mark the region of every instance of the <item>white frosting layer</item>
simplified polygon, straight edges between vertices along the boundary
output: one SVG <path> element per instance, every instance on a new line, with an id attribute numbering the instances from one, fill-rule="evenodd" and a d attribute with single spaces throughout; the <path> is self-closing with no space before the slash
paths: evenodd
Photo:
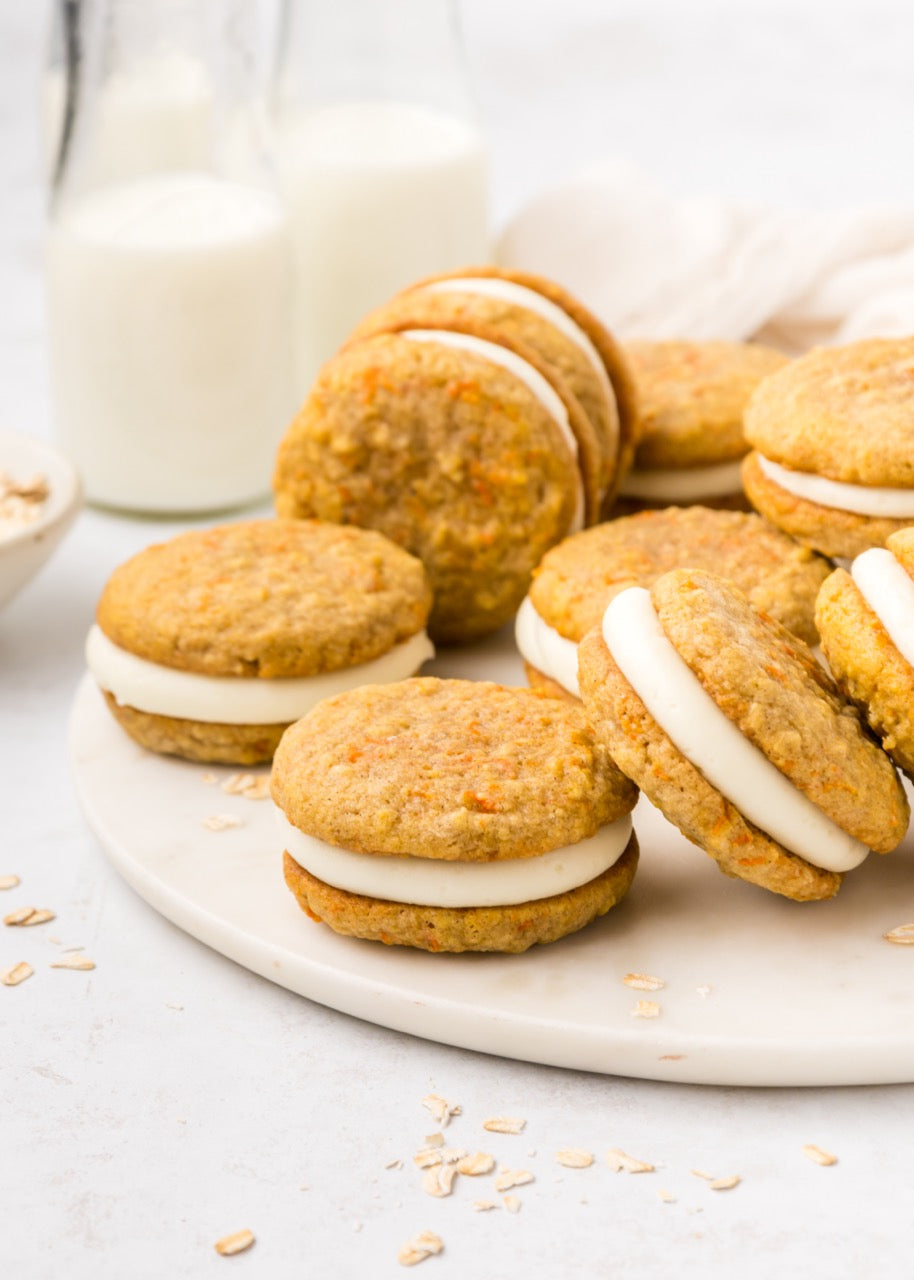
<path id="1" fill-rule="evenodd" d="M 630 815 L 601 828 L 593 837 L 543 855 L 489 862 L 475 862 L 353 853 L 302 833 L 277 807 L 276 811 L 282 845 L 299 865 L 319 879 L 343 891 L 390 901 L 447 908 L 505 906 L 551 897 L 591 881 L 617 862 L 627 846 L 632 830 Z"/>
<path id="2" fill-rule="evenodd" d="M 850 570 L 853 579 L 867 603 L 883 624 L 892 642 L 907 662 L 914 667 L 914 583 L 904 568 L 887 548 L 870 548 L 854 560 Z"/>
<path id="3" fill-rule="evenodd" d="M 721 711 L 664 633 L 647 589 L 634 587 L 621 592 L 609 605 L 603 619 L 603 637 L 617 665 L 656 721 L 683 755 L 752 823 L 786 848 L 815 866 L 835 872 L 845 872 L 862 863 L 870 850 L 842 829 L 800 791 Z"/>
<path id="4" fill-rule="evenodd" d="M 551 678 L 576 697 L 581 698 L 577 674 L 578 644 L 562 636 L 539 615 L 528 595 L 522 603 L 515 620 L 515 637 L 518 650 L 522 656 L 530 665 Z"/>
<path id="5" fill-rule="evenodd" d="M 556 391 L 539 371 L 515 353 L 504 347 L 467 334 L 449 330 L 417 330 L 404 330 L 399 336 L 410 340 L 436 343 L 469 352 L 504 368 L 524 383 L 540 402 L 558 426 L 576 462 L 578 458 L 578 444 L 570 424 L 567 409 Z M 576 466 L 577 490 L 576 508 L 569 532 L 575 532 L 584 527 L 584 491 L 579 469 Z"/>
<path id="6" fill-rule="evenodd" d="M 761 470 L 774 483 L 796 496 L 819 505 L 866 516 L 899 519 L 914 518 L 914 488 L 894 488 L 860 485 L 834 481 L 819 475 L 791 470 L 759 454 L 758 459 Z"/>
<path id="7" fill-rule="evenodd" d="M 587 334 L 564 309 L 534 290 L 499 277 L 460 277 L 435 282 L 424 287 L 432 292 L 461 292 L 486 296 L 503 301 L 536 314 L 548 321 L 583 352 L 592 366 L 611 404 L 615 402 L 615 396 L 604 364 L 595 346 Z"/>
<path id="8" fill-rule="evenodd" d="M 296 721 L 322 699 L 361 685 L 392 682 L 412 676 L 424 662 L 434 656 L 434 649 L 425 632 L 419 632 L 377 659 L 344 669 L 308 677 L 272 678 L 217 677 L 177 670 L 139 658 L 114 644 L 95 624 L 87 636 L 86 657 L 89 668 L 101 688 L 112 694 L 118 703 L 149 713 L 212 723 L 245 724 L 279 724 Z"/>
<path id="9" fill-rule="evenodd" d="M 699 467 L 644 469 L 634 469 L 625 477 L 620 488 L 621 495 L 653 501 L 692 501 L 702 498 L 724 497 L 742 492 L 741 464 L 741 460 Z"/>

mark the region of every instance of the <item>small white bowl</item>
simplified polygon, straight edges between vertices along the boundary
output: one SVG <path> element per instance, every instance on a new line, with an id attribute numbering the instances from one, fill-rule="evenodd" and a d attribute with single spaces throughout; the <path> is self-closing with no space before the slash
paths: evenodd
<path id="1" fill-rule="evenodd" d="M 36 520 L 5 533 L 0 519 L 0 609 L 37 573 L 58 545 L 80 509 L 82 497 L 81 485 L 75 470 L 64 457 L 40 441 L 12 432 L 0 431 L 0 469 L 18 481 L 27 482 L 38 474 L 47 482 L 49 493 Z"/>

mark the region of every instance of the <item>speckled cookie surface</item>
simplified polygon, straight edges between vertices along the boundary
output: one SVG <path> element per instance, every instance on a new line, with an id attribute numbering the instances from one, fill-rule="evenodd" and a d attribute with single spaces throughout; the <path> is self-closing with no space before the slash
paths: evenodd
<path id="1" fill-rule="evenodd" d="M 631 810 L 637 795 L 592 732 L 582 710 L 529 691 L 482 682 L 417 678 L 394 685 L 363 687 L 324 701 L 286 732 L 274 761 L 272 796 L 294 826 L 326 842 L 359 853 L 483 861 L 531 857 L 584 839 Z"/>
<path id="2" fill-rule="evenodd" d="M 284 879 L 304 911 L 313 919 L 324 922 L 338 933 L 392 944 L 409 946 L 433 952 L 494 951 L 519 954 L 535 944 L 549 943 L 583 928 L 616 905 L 629 890 L 638 864 L 638 844 L 633 833 L 625 852 L 612 867 L 579 887 L 559 895 L 522 904 L 482 908 L 445 908 L 407 905 L 348 893 L 321 882 L 284 853 Z"/>
<path id="3" fill-rule="evenodd" d="M 685 567 L 709 570 L 731 580 L 744 591 L 755 608 L 766 613 L 809 642 L 816 642 L 814 614 L 817 591 L 831 570 L 827 561 L 803 547 L 756 515 L 693 507 L 644 512 L 612 521 L 574 535 L 550 550 L 536 570 L 530 596 L 539 615 L 564 637 L 577 642 L 601 620 L 608 602 L 620 591 L 632 585 L 650 587 L 657 578 L 671 569 Z"/>
<path id="4" fill-rule="evenodd" d="M 906 798 L 887 756 L 863 733 L 857 712 L 841 699 L 807 647 L 778 624 L 760 617 L 736 589 L 710 574 L 677 570 L 656 581 L 651 594 L 662 628 L 716 704 L 792 783 L 840 826 L 877 852 L 888 852 L 902 840 L 909 819 Z M 608 652 L 599 626 L 587 634 L 579 649 L 582 694 L 596 732 L 600 733 L 621 768 L 687 837 L 714 857 L 723 871 L 799 901 L 826 898 L 836 893 L 843 877 L 805 862 L 749 822 L 681 753 L 649 713 Z"/>
<path id="5" fill-rule="evenodd" d="M 745 431 L 749 442 L 769 459 L 796 470 L 816 473 L 838 482 L 887 487 L 914 487 L 914 338 L 900 339 L 871 339 L 838 347 L 814 349 L 764 380 L 755 391 L 745 413 Z"/>
<path id="6" fill-rule="evenodd" d="M 457 643 L 485 635 L 509 619 L 525 594 L 532 569 L 547 549 L 567 533 L 575 513 L 581 470 L 560 428 L 528 387 L 506 369 L 470 353 L 433 342 L 415 342 L 396 333 L 378 335 L 346 348 L 324 366 L 305 404 L 279 447 L 274 477 L 277 511 L 285 517 L 312 517 L 379 530 L 424 562 L 436 598 L 428 627 L 435 639 Z"/>
<path id="7" fill-rule="evenodd" d="M 457 288 L 441 291 L 425 287 L 445 280 L 458 284 L 461 278 L 492 278 L 493 272 L 488 268 L 484 277 L 473 271 L 432 278 L 408 289 L 365 318 L 352 334 L 351 340 L 402 327 L 404 323 L 416 328 L 441 324 L 458 331 L 473 332 L 481 325 L 494 337 L 527 347 L 551 370 L 557 371 L 575 396 L 592 424 L 600 449 L 601 495 L 614 480 L 618 461 L 619 439 L 618 411 L 611 383 L 608 390 L 584 350 L 561 330 L 540 314 L 513 301 Z"/>
<path id="8" fill-rule="evenodd" d="M 245 725 L 205 722 L 145 712 L 118 703 L 111 693 L 103 692 L 111 713 L 128 735 L 145 749 L 161 754 L 175 755 L 192 761 L 250 766 L 270 761 L 288 724 Z"/>
<path id="9" fill-rule="evenodd" d="M 432 597 L 420 562 L 377 533 L 310 521 L 258 520 L 193 531 L 145 549 L 115 570 L 102 593 L 96 616 L 101 629 L 116 644 L 143 659 L 183 671 L 216 676 L 300 677 L 333 671 L 377 658 L 424 627 Z"/>
<path id="10" fill-rule="evenodd" d="M 888 537 L 914 523 L 910 520 L 871 517 L 822 505 L 794 495 L 773 481 L 760 467 L 758 451 L 752 451 L 742 463 L 742 476 L 745 493 L 757 511 L 800 543 L 830 556 L 852 558 L 873 546 L 882 546 Z"/>
<path id="11" fill-rule="evenodd" d="M 859 707 L 884 747 L 903 770 L 914 780 L 914 669 L 900 653 L 876 613 L 872 610 L 849 573 L 837 568 L 824 584 L 817 603 L 817 616 L 822 638 L 822 647 L 839 687 Z M 914 530 L 907 530 L 889 539 L 889 547 L 914 579 Z"/>
<path id="12" fill-rule="evenodd" d="M 742 415 L 750 396 L 762 379 L 784 366 L 788 357 L 766 346 L 725 342 L 633 341 L 624 346 L 635 379 L 641 414 L 641 433 L 634 464 L 643 470 L 713 465 L 741 458 L 748 448 L 743 432 Z"/>

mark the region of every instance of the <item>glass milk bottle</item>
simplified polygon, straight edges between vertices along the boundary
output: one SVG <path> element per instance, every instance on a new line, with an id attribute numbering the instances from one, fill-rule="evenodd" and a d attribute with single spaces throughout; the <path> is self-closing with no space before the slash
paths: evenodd
<path id="1" fill-rule="evenodd" d="M 80 470 L 90 501 L 123 509 L 154 513 L 185 513 L 237 506 L 268 494 L 274 452 L 295 407 L 291 337 L 291 249 L 288 218 L 272 177 L 262 110 L 256 97 L 253 53 L 257 7 L 250 0 L 62 0 L 60 18 L 65 67 L 46 254 L 50 356 L 56 420 L 62 445 Z"/>
<path id="2" fill-rule="evenodd" d="M 488 260 L 490 249 L 487 218 L 487 167 L 484 143 L 472 107 L 452 0 L 284 0 L 275 98 L 280 176 L 290 210 L 297 269 L 297 323 L 298 391 L 303 397 L 321 363 L 337 349 L 360 318 L 404 286 L 425 275 Z"/>

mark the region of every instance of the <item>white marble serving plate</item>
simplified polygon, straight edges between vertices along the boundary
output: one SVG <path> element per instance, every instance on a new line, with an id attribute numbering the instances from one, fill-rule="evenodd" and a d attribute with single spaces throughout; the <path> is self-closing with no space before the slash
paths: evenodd
<path id="1" fill-rule="evenodd" d="M 88 676 L 78 690 L 71 719 L 71 757 L 77 790 L 91 827 L 112 862 L 139 894 L 176 925 L 241 965 L 315 1001 L 375 1023 L 446 1043 L 533 1062 L 660 1080 L 742 1085 L 828 1085 L 914 1081 L 914 948 L 889 944 L 882 936 L 894 926 L 914 920 L 914 837 L 888 858 L 873 856 L 847 880 L 834 902 L 798 905 L 726 877 L 642 799 L 634 816 L 643 856 L 636 881 L 625 903 L 577 935 L 517 957 L 433 955 L 344 938 L 305 917 L 283 884 L 271 803 L 225 795 L 205 774 L 222 780 L 233 772 L 158 757 L 135 746 L 114 722 Z M 521 683 L 521 669 L 509 634 L 504 633 L 473 650 L 445 655 L 427 671 Z M 661 976 L 666 985 L 656 993 L 632 990 L 621 981 L 630 972 Z M 217 832 L 204 828 L 206 817 L 234 813 L 243 825 Z M 660 1015 L 649 1020 L 631 1014 L 639 998 L 659 1003 Z"/>

